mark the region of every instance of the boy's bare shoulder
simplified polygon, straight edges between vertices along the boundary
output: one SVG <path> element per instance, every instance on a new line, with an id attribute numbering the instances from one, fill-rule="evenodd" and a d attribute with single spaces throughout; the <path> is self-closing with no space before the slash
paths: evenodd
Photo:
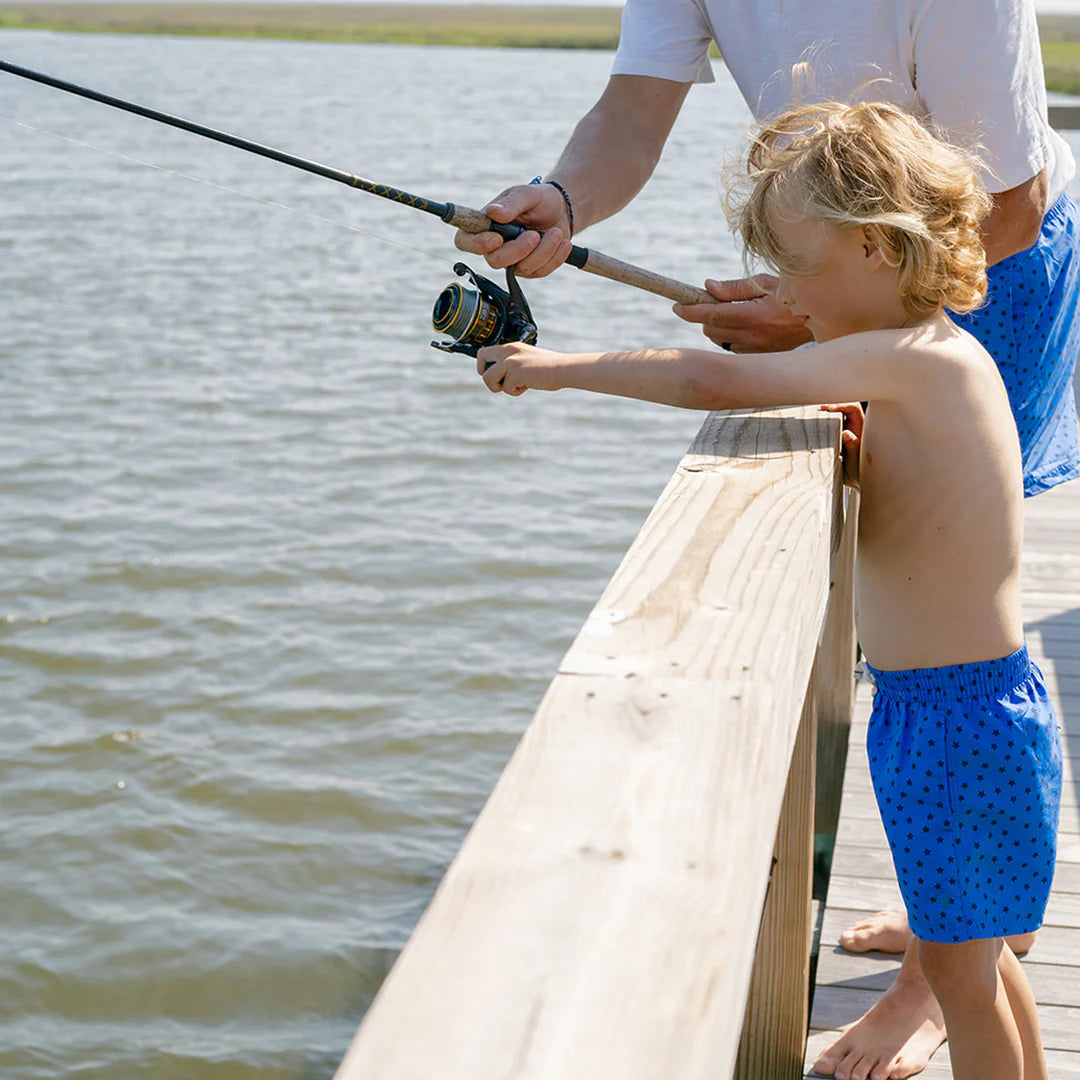
<path id="1" fill-rule="evenodd" d="M 868 331 L 850 336 L 847 340 L 854 345 L 892 355 L 905 354 L 913 360 L 940 363 L 979 364 L 992 359 L 976 338 L 955 323 L 945 314 L 912 326 Z"/>
<path id="2" fill-rule="evenodd" d="M 887 365 L 897 377 L 889 385 L 902 396 L 924 398 L 931 386 L 961 383 L 991 375 L 997 380 L 997 368 L 991 356 L 972 335 L 943 314 L 911 327 L 873 330 L 851 335 L 839 340 L 845 349 L 862 353 L 870 358 L 872 363 Z"/>

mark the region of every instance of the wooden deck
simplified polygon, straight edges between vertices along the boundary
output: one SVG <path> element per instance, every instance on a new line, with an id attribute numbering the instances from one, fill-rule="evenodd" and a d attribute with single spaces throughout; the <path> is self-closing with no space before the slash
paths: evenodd
<path id="1" fill-rule="evenodd" d="M 1046 677 L 1062 726 L 1065 763 L 1058 860 L 1054 887 L 1044 927 L 1023 964 L 1038 1001 L 1051 1080 L 1080 1080 L 1080 764 L 1080 482 L 1073 481 L 1027 502 L 1024 572 L 1024 598 L 1028 645 Z M 848 753 L 839 826 L 825 911 L 805 1075 L 812 1076 L 811 1063 L 844 1027 L 858 1019 L 888 986 L 899 966 L 899 957 L 876 953 L 859 955 L 845 952 L 838 945 L 840 931 L 860 916 L 900 906 L 900 897 L 869 777 L 864 741 L 871 696 L 864 685 L 859 688 Z M 952 1076 L 946 1043 L 922 1075 L 933 1080 Z"/>

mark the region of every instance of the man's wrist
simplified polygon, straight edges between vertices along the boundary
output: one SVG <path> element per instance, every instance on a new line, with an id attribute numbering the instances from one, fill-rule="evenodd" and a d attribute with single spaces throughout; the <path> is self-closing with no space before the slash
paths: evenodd
<path id="1" fill-rule="evenodd" d="M 536 176 L 530 182 L 531 185 L 545 184 L 554 187 L 559 193 L 564 201 L 568 222 L 568 236 L 572 237 L 575 227 L 575 221 L 573 205 L 570 196 L 564 186 L 558 181 L 551 179 L 545 180 L 540 176 Z"/>

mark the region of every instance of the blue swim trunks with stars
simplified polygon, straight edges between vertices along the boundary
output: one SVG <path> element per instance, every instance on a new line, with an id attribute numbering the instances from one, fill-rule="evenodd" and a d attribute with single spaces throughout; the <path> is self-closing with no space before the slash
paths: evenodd
<path id="1" fill-rule="evenodd" d="M 867 737 L 870 771 L 912 931 L 921 940 L 950 943 L 1027 933 L 1041 926 L 1053 879 L 1062 777 L 1061 745 L 1057 722 L 1041 674 L 1024 647 L 1012 655 L 991 661 L 904 671 L 882 671 L 867 665 L 877 686 Z"/>
<path id="2" fill-rule="evenodd" d="M 1005 383 L 1021 443 L 1025 495 L 1032 496 L 1080 475 L 1080 452 L 1073 378 L 1080 346 L 1080 212 L 1070 196 L 1063 194 L 1045 214 L 1039 237 L 1031 247 L 989 267 L 987 302 L 975 311 L 951 317 L 980 341 L 996 362 Z"/>

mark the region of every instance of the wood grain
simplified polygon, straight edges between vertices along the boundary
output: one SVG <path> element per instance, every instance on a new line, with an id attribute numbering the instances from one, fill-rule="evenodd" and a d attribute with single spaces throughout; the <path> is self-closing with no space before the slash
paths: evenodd
<path id="1" fill-rule="evenodd" d="M 412 937 L 386 980 L 337 1073 L 339 1080 L 620 1077 L 624 1080 L 731 1076 L 735 1060 L 786 782 L 825 609 L 838 489 L 838 422 L 815 409 L 710 415 L 566 657 L 526 733 Z M 789 982 L 778 991 L 797 996 L 801 988 Z"/>

